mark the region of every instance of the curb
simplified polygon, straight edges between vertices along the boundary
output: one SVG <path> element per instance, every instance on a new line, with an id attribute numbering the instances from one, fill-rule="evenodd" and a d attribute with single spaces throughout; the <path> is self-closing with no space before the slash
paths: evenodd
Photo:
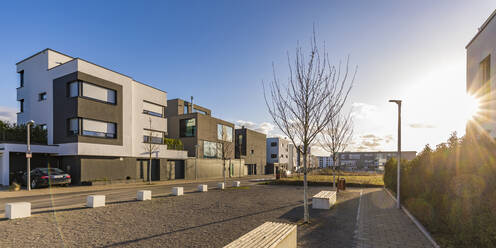
<path id="1" fill-rule="evenodd" d="M 433 238 L 430 234 L 425 228 L 403 205 L 401 205 L 401 208 L 403 211 L 410 219 L 416 226 L 424 235 L 431 243 L 434 248 L 440 248 L 440 247 Z M 396 198 L 393 195 L 388 189 L 384 187 L 384 189 L 389 195 L 393 200 L 395 202 L 397 202 Z"/>

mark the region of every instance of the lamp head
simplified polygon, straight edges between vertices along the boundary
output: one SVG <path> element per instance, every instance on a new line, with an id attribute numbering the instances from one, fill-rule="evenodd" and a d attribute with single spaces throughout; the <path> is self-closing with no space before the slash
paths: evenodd
<path id="1" fill-rule="evenodd" d="M 33 120 L 31 120 L 27 122 L 27 125 L 35 125 L 35 121 Z"/>
<path id="2" fill-rule="evenodd" d="M 401 104 L 402 100 L 389 100 L 389 102 L 391 102 L 395 103 L 399 105 Z"/>

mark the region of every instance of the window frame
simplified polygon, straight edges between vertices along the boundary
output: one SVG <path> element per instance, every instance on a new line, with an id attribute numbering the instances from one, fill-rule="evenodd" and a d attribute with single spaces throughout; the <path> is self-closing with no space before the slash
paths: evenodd
<path id="1" fill-rule="evenodd" d="M 66 91 L 67 97 L 74 98 L 74 97 L 78 97 L 94 101 L 112 105 L 117 105 L 118 100 L 117 91 L 117 90 L 98 85 L 90 82 L 80 80 L 76 80 L 67 83 L 67 87 Z M 114 102 L 113 102 L 102 100 L 88 96 L 84 96 L 83 85 L 83 84 L 87 84 L 91 85 L 95 87 L 101 88 L 105 90 L 113 91 L 114 93 Z M 77 95 L 75 96 L 71 96 L 70 86 L 72 83 L 76 83 L 77 87 Z"/>
<path id="2" fill-rule="evenodd" d="M 24 113 L 24 99 L 20 99 L 18 100 L 19 104 L 19 112 L 17 113 Z"/>
<path id="3" fill-rule="evenodd" d="M 25 87 L 24 86 L 24 70 L 22 70 L 18 72 L 19 74 L 19 88 Z"/>
<path id="4" fill-rule="evenodd" d="M 179 135 L 181 138 L 185 138 L 196 137 L 197 135 L 197 131 L 198 127 L 197 125 L 197 121 L 195 117 L 191 117 L 193 118 L 188 118 L 180 119 L 179 122 Z M 193 134 L 190 136 L 184 135 L 187 133 L 186 122 L 190 120 L 194 120 L 195 124 L 194 123 Z M 184 128 L 183 127 L 183 123 L 185 123 Z"/>

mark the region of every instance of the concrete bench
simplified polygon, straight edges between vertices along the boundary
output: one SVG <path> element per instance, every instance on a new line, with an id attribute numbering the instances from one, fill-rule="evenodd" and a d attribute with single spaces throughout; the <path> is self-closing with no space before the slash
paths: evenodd
<path id="1" fill-rule="evenodd" d="M 208 185 L 204 184 L 200 185 L 198 185 L 198 191 L 201 192 L 207 192 L 208 190 Z"/>
<path id="2" fill-rule="evenodd" d="M 173 187 L 172 190 L 172 194 L 176 196 L 179 196 L 184 194 L 184 192 L 183 187 Z"/>
<path id="3" fill-rule="evenodd" d="M 222 190 L 225 189 L 225 185 L 222 181 L 221 183 L 218 183 L 218 188 Z"/>
<path id="4" fill-rule="evenodd" d="M 233 181 L 233 187 L 240 187 L 240 181 Z"/>
<path id="5" fill-rule="evenodd" d="M 7 203 L 5 206 L 5 217 L 9 219 L 23 218 L 31 216 L 31 203 L 27 202 L 17 202 L 15 203 Z"/>
<path id="6" fill-rule="evenodd" d="M 336 202 L 336 191 L 322 191 L 312 197 L 312 208 L 317 209 L 330 209 Z"/>
<path id="7" fill-rule="evenodd" d="M 105 195 L 90 195 L 88 196 L 87 197 L 87 202 L 86 206 L 92 208 L 100 207 L 104 207 L 105 205 Z"/>
<path id="8" fill-rule="evenodd" d="M 151 191 L 149 190 L 141 190 L 137 192 L 137 200 L 140 201 L 151 200 L 152 196 L 151 198 Z"/>
<path id="9" fill-rule="evenodd" d="M 273 248 L 297 248 L 297 226 L 292 224 L 279 223 L 271 222 L 265 222 L 265 223 L 227 245 L 223 248 L 233 248 L 237 247 L 256 248 L 268 247 Z"/>

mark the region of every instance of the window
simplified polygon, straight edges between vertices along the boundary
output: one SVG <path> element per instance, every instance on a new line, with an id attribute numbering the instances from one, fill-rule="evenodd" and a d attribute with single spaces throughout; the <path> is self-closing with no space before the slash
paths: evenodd
<path id="1" fill-rule="evenodd" d="M 220 124 L 217 124 L 217 129 L 218 139 L 223 141 L 232 142 L 233 130 L 233 128 L 229 126 Z"/>
<path id="2" fill-rule="evenodd" d="M 20 86 L 18 87 L 23 87 L 24 85 L 24 70 L 23 70 L 19 72 L 19 84 Z"/>
<path id="3" fill-rule="evenodd" d="M 271 146 L 273 147 L 277 146 L 277 142 L 271 142 Z"/>
<path id="4" fill-rule="evenodd" d="M 99 86 L 86 82 L 80 81 L 76 81 L 69 83 L 68 88 L 68 95 L 71 97 L 81 96 L 95 100 L 101 101 L 106 103 L 115 104 L 116 102 L 116 90 L 109 89 Z"/>
<path id="5" fill-rule="evenodd" d="M 196 120 L 195 118 L 192 118 L 188 119 L 181 119 L 180 122 L 180 137 L 195 137 L 196 133 Z"/>
<path id="6" fill-rule="evenodd" d="M 20 99 L 19 101 L 18 99 L 19 105 L 19 111 L 20 113 L 24 112 L 24 99 Z"/>
<path id="7" fill-rule="evenodd" d="M 271 154 L 271 158 L 277 158 L 277 154 Z"/>
<path id="8" fill-rule="evenodd" d="M 116 125 L 115 123 L 100 121 L 86 119 L 82 119 L 82 135 L 87 136 L 99 137 L 106 138 L 115 138 L 116 136 Z"/>
<path id="9" fill-rule="evenodd" d="M 203 157 L 206 158 L 221 158 L 222 156 L 222 145 L 219 143 L 207 141 L 203 141 Z"/>
<path id="10" fill-rule="evenodd" d="M 69 120 L 69 129 L 68 131 L 69 135 L 79 135 L 79 118 L 72 118 L 70 119 Z"/>
<path id="11" fill-rule="evenodd" d="M 70 83 L 68 88 L 69 88 L 68 92 L 70 93 L 68 95 L 71 97 L 75 97 L 80 95 L 79 92 L 79 82 L 75 81 Z"/>
<path id="12" fill-rule="evenodd" d="M 45 92 L 41 93 L 40 92 L 38 100 L 41 101 L 47 100 L 47 93 Z"/>
<path id="13" fill-rule="evenodd" d="M 144 114 L 148 114 L 153 116 L 162 117 L 164 116 L 164 107 L 160 105 L 146 101 L 144 101 L 143 104 L 143 112 Z"/>
<path id="14" fill-rule="evenodd" d="M 183 114 L 187 114 L 188 112 L 188 105 L 189 104 L 185 103 L 184 104 Z"/>
<path id="15" fill-rule="evenodd" d="M 81 118 L 70 118 L 69 121 L 69 129 L 68 131 L 69 135 L 79 135 L 96 137 L 107 138 L 116 138 L 116 123 L 107 122 L 87 119 Z"/>
<path id="16" fill-rule="evenodd" d="M 159 131 L 148 130 L 144 130 L 144 143 L 163 144 L 164 144 L 164 133 Z"/>
<path id="17" fill-rule="evenodd" d="M 251 154 L 254 154 L 254 150 L 251 150 Z"/>

